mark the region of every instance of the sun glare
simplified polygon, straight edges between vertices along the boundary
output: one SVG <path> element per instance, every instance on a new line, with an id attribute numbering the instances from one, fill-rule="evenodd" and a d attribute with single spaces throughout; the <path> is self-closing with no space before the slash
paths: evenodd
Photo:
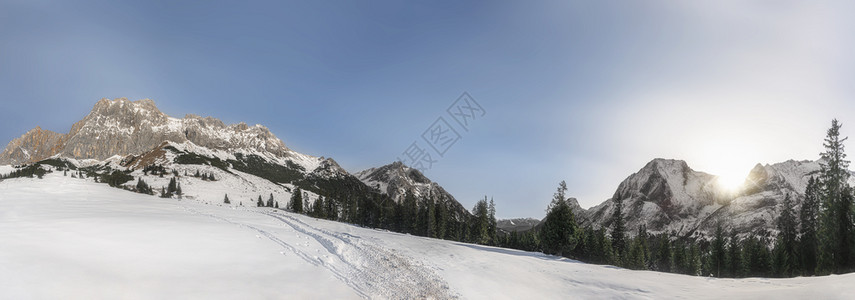
<path id="1" fill-rule="evenodd" d="M 716 186 L 721 192 L 732 193 L 739 192 L 743 187 L 752 167 L 757 163 L 756 159 L 757 155 L 756 150 L 749 141 L 745 141 L 738 136 L 724 135 L 721 131 L 704 135 L 706 139 L 691 151 L 695 156 L 697 170 L 716 176 L 715 182 Z"/>
<path id="2" fill-rule="evenodd" d="M 730 174 L 722 174 L 718 175 L 716 179 L 718 184 L 720 188 L 727 192 L 735 192 L 739 190 L 744 184 L 747 175 L 736 173 L 735 172 Z"/>

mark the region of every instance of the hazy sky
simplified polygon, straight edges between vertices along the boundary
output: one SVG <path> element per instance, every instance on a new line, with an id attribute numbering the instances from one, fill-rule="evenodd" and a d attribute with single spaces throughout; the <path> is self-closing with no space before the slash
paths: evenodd
<path id="1" fill-rule="evenodd" d="M 228 123 L 263 123 L 295 151 L 333 158 L 351 172 L 392 162 L 440 116 L 462 92 L 468 92 L 486 111 L 426 174 L 471 208 L 480 196 L 494 197 L 499 217 L 541 217 L 559 181 L 567 180 L 569 195 L 577 197 L 585 208 L 611 197 L 620 182 L 655 157 L 685 159 L 693 169 L 716 174 L 745 174 L 757 163 L 818 158 L 824 133 L 834 116 L 844 122 L 843 134 L 855 136 L 855 2 L 793 1 L 508 1 L 458 2 L 367 1 L 231 2 L 200 1 L 195 4 L 150 1 L 77 3 L 21 0 L 0 2 L 0 140 L 4 143 L 37 126 L 64 133 L 101 98 L 153 99 L 166 114 L 179 117 L 189 113 L 218 117 Z"/>

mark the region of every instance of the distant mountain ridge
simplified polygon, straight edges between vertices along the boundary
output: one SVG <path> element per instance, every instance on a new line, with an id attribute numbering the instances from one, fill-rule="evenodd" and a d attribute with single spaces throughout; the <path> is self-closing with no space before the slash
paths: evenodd
<path id="1" fill-rule="evenodd" d="M 652 232 L 666 232 L 689 237 L 709 237 L 719 223 L 727 230 L 733 230 L 742 235 L 777 236 L 776 220 L 782 209 L 783 200 L 786 194 L 791 197 L 795 212 L 800 207 L 808 179 L 821 169 L 818 161 L 797 161 L 791 160 L 779 163 L 755 166 L 740 189 L 735 192 L 727 192 L 717 181 L 716 176 L 691 169 L 685 161 L 668 159 L 654 159 L 637 172 L 629 176 L 620 184 L 612 197 L 600 204 L 589 209 L 576 211 L 576 218 L 582 224 L 597 228 L 610 226 L 616 199 L 623 200 L 623 215 L 630 233 L 643 224 Z M 855 184 L 855 179 L 850 178 L 850 184 Z"/>
<path id="2" fill-rule="evenodd" d="M 270 181 L 278 194 L 290 196 L 293 187 L 342 199 L 350 197 L 384 198 L 400 203 L 408 192 L 422 199 L 430 199 L 446 204 L 459 221 L 470 214 L 451 194 L 417 170 L 398 162 L 350 174 L 331 158 L 317 157 L 292 151 L 263 125 L 248 126 L 244 123 L 228 125 L 217 119 L 189 114 L 179 120 L 161 112 L 152 100 L 129 101 L 125 97 L 111 100 L 103 99 L 97 102 L 90 113 L 72 126 L 68 133 L 62 134 L 36 127 L 8 144 L 0 156 L 0 165 L 33 163 L 49 159 L 91 160 L 90 164 L 108 164 L 116 168 L 137 172 L 150 165 L 175 166 L 202 166 L 208 170 L 219 170 L 218 176 L 235 176 L 252 183 L 247 174 Z M 775 220 L 780 213 L 784 195 L 791 195 L 796 212 L 800 206 L 808 178 L 820 169 L 819 161 L 789 161 L 768 165 L 756 165 L 741 188 L 735 192 L 727 192 L 717 183 L 716 176 L 691 169 L 685 161 L 656 158 L 621 182 L 611 198 L 596 206 L 586 209 L 581 208 L 575 198 L 568 199 L 578 222 L 584 226 L 609 227 L 615 199 L 624 200 L 624 215 L 629 233 L 642 224 L 652 232 L 666 232 L 689 237 L 708 237 L 718 223 L 742 234 L 777 235 Z M 267 194 L 273 191 L 265 183 L 265 188 L 244 187 L 248 194 Z M 498 227 L 523 229 L 513 222 Z M 849 182 L 855 186 L 855 176 Z"/>
<path id="3" fill-rule="evenodd" d="M 504 231 L 509 232 L 513 232 L 515 231 L 520 232 L 529 230 L 533 228 L 539 224 L 541 220 L 534 218 L 515 218 L 511 219 L 503 219 L 497 220 L 497 228 Z"/>
<path id="4" fill-rule="evenodd" d="M 227 125 L 218 119 L 190 114 L 180 119 L 171 117 L 160 111 L 151 99 L 133 101 L 123 98 L 101 99 L 83 119 L 72 125 L 68 133 L 63 134 L 36 128 L 11 141 L 0 155 L 0 165 L 18 165 L 53 160 L 67 160 L 78 167 L 101 165 L 139 175 L 146 168 L 152 166 L 216 173 L 218 177 L 227 176 L 244 185 L 241 189 L 250 194 L 273 194 L 290 196 L 294 187 L 315 193 L 306 203 L 311 204 L 318 194 L 349 202 L 354 198 L 382 200 L 384 196 L 398 203 L 408 191 L 421 199 L 432 199 L 443 202 L 453 212 L 456 219 L 463 221 L 470 213 L 450 194 L 419 172 L 399 162 L 357 173 L 358 177 L 346 171 L 332 158 L 317 157 L 293 151 L 263 125 L 248 126 L 244 123 Z M 258 178 L 270 181 L 274 186 L 257 184 Z M 378 185 L 390 188 L 375 189 Z"/>
<path id="5" fill-rule="evenodd" d="M 0 156 L 0 164 L 20 164 L 36 162 L 58 154 L 68 158 L 104 160 L 116 155 L 121 156 L 141 153 L 152 149 L 166 141 L 178 143 L 191 142 L 199 146 L 216 150 L 261 152 L 280 157 L 286 157 L 293 152 L 265 127 L 260 125 L 249 126 L 244 123 L 226 125 L 220 120 L 210 117 L 203 118 L 195 115 L 188 115 L 181 119 L 169 117 L 158 109 L 152 100 L 146 99 L 131 102 L 125 98 L 118 98 L 113 100 L 101 99 L 87 116 L 73 125 L 68 133 L 62 134 L 42 129 L 38 127 L 11 141 Z"/>

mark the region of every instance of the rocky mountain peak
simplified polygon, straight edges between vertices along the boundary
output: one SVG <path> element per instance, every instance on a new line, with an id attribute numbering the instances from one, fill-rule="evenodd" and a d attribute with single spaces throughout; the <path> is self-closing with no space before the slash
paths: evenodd
<path id="1" fill-rule="evenodd" d="M 377 189 L 380 193 L 388 195 L 392 199 L 397 202 L 402 202 L 408 192 L 419 198 L 443 202 L 451 208 L 458 217 L 468 213 L 466 209 L 449 193 L 437 183 L 433 182 L 416 169 L 408 166 L 399 161 L 398 161 L 379 167 L 367 169 L 354 174 L 358 179 L 371 188 Z"/>
<path id="2" fill-rule="evenodd" d="M 188 114 L 184 119 L 172 118 L 160 111 L 153 100 L 149 99 L 130 101 L 126 98 L 109 99 L 105 98 L 97 102 L 90 113 L 80 121 L 74 124 L 68 134 L 46 133 L 39 128 L 32 130 L 17 140 L 12 142 L 0 156 L 0 164 L 9 163 L 18 164 L 37 161 L 58 154 L 71 158 L 104 160 L 117 155 L 122 156 L 146 152 L 167 141 L 178 143 L 190 142 L 206 148 L 236 152 L 268 153 L 273 156 L 284 157 L 291 153 L 290 149 L 264 126 L 257 125 L 251 127 L 243 123 L 227 126 L 219 119 Z"/>

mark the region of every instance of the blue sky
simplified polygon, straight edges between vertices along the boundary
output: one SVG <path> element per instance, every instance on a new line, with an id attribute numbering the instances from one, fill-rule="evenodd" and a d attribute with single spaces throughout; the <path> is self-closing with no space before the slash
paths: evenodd
<path id="1" fill-rule="evenodd" d="M 64 133 L 101 98 L 153 99 L 164 113 L 179 117 L 189 113 L 217 117 L 229 123 L 265 124 L 292 149 L 311 155 L 333 157 L 350 172 L 394 161 L 464 91 L 472 95 L 487 112 L 425 175 L 443 185 L 468 208 L 483 195 L 495 198 L 499 217 L 541 217 L 559 181 L 566 180 L 571 194 L 586 208 L 611 197 L 619 182 L 655 157 L 685 159 L 692 168 L 715 174 L 744 175 L 754 164 L 817 158 L 825 130 L 835 116 L 843 122 L 845 135 L 855 126 L 855 62 L 852 55 L 855 42 L 855 8 L 851 1 L 717 1 L 708 4 L 697 1 L 498 1 L 410 3 L 403 1 L 194 2 L 154 1 L 53 2 L 21 0 L 0 2 L 0 140 L 8 141 L 37 126 Z"/>

